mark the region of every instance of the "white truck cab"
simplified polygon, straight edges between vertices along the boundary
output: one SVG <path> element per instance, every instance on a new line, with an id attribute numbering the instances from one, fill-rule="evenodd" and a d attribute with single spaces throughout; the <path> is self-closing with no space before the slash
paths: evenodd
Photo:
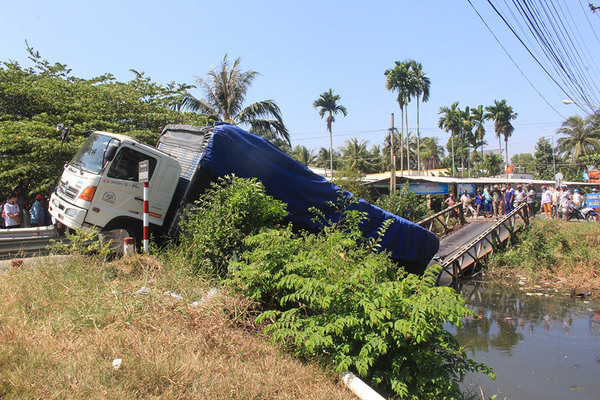
<path id="1" fill-rule="evenodd" d="M 163 224 L 177 185 L 181 169 L 179 162 L 163 152 L 124 135 L 96 131 L 91 134 L 71 161 L 66 164 L 56 191 L 51 197 L 48 210 L 55 219 L 71 229 L 90 229 L 101 230 L 124 229 L 132 236 L 140 239 L 143 204 L 143 183 L 138 182 L 138 165 L 140 161 L 149 160 L 149 223 L 160 228 Z"/>

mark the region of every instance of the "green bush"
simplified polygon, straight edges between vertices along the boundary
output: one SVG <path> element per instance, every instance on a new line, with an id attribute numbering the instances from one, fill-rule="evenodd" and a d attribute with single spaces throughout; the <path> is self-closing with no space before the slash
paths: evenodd
<path id="1" fill-rule="evenodd" d="M 487 367 L 468 359 L 455 338 L 444 328 L 444 324 L 458 326 L 462 318 L 473 313 L 465 306 L 464 299 L 450 288 L 436 287 L 432 276 L 422 277 L 407 275 L 384 253 L 376 253 L 377 239 L 362 239 L 358 226 L 366 215 L 355 211 L 345 211 L 338 223 L 328 225 L 319 234 L 295 233 L 290 228 L 265 230 L 245 239 L 246 250 L 235 267 L 230 283 L 249 297 L 262 303 L 266 309 L 257 319 L 265 323 L 273 341 L 289 345 L 300 355 L 330 357 L 339 372 L 350 370 L 367 379 L 380 390 L 407 398 L 460 398 L 458 384 L 469 370 L 493 374 Z M 380 235 L 386 230 L 383 225 Z"/>
<path id="2" fill-rule="evenodd" d="M 196 207 L 187 215 L 186 220 L 181 222 L 181 247 L 194 273 L 203 272 L 209 275 L 225 276 L 230 261 L 243 251 L 243 244 L 242 240 L 245 236 L 256 233 L 266 226 L 272 226 L 283 219 L 287 214 L 285 204 L 267 195 L 263 184 L 254 179 L 244 179 L 229 175 L 213 185 L 196 203 Z"/>
<path id="3" fill-rule="evenodd" d="M 416 194 L 409 190 L 409 184 L 404 184 L 400 191 L 386 195 L 377 200 L 375 204 L 379 207 L 396 215 L 414 222 L 417 222 L 425 218 L 431 214 L 431 211 L 427 206 L 425 199 L 418 197 Z"/>

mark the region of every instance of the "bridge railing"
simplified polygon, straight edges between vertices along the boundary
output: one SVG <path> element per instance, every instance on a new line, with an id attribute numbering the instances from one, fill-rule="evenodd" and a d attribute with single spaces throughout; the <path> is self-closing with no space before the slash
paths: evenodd
<path id="1" fill-rule="evenodd" d="M 438 277 L 438 285 L 441 277 L 445 274 L 449 275 L 452 279 L 452 285 L 455 287 L 463 276 L 464 269 L 481 262 L 482 258 L 490 254 L 511 238 L 520 226 L 529 226 L 530 221 L 527 203 L 522 203 L 516 207 L 513 211 L 499 219 L 495 224 L 467 243 L 458 251 L 447 258 L 441 260 L 442 273 Z M 517 220 L 523 220 L 522 225 L 517 224 Z"/>
<path id="2" fill-rule="evenodd" d="M 453 206 L 449 207 L 430 216 L 416 223 L 432 232 L 434 225 L 436 221 L 441 224 L 445 233 L 449 232 L 451 229 L 449 226 L 449 221 L 451 217 L 456 217 L 463 226 L 466 222 L 463 212 L 463 208 L 461 203 L 458 203 Z"/>

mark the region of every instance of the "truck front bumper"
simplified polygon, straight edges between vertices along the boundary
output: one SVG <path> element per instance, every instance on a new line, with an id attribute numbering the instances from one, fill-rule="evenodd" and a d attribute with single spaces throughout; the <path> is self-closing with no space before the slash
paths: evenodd
<path id="1" fill-rule="evenodd" d="M 66 201 L 55 193 L 51 195 L 49 203 L 49 210 L 52 216 L 58 221 L 59 221 L 69 228 L 74 229 L 78 229 L 85 225 L 84 223 L 87 212 L 87 210 L 76 206 Z"/>

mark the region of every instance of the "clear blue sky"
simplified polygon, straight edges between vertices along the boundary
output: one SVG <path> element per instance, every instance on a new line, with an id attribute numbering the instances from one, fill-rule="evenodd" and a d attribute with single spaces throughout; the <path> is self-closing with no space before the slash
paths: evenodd
<path id="1" fill-rule="evenodd" d="M 300 144 L 310 148 L 329 147 L 325 123 L 311 105 L 320 93 L 332 88 L 348 111 L 348 117 L 339 116 L 334 124 L 334 148 L 353 137 L 380 145 L 390 125 L 390 112 L 400 116 L 395 94 L 386 90 L 384 72 L 398 62 L 409 58 L 419 61 L 431 82 L 431 100 L 421 106 L 421 136 L 437 136 L 444 145 L 450 135 L 437 128 L 439 108 L 459 100 L 460 107 L 492 104 L 494 99 L 506 99 L 518 114 L 513 137 L 509 140 L 509 157 L 516 153 L 532 152 L 539 137 L 553 134 L 567 116 L 582 112 L 575 106 L 565 106 L 561 102 L 565 97 L 541 71 L 482 0 L 472 0 L 530 80 L 561 115 L 552 109 L 534 90 L 502 50 L 466 0 L 326 1 L 176 1 L 50 1 L 31 0 L 26 2 L 3 0 L 0 15 L 0 60 L 17 60 L 28 66 L 25 39 L 49 61 L 67 63 L 75 76 L 88 78 L 109 72 L 125 82 L 133 77 L 129 69 L 143 71 L 155 81 L 194 84 L 196 75 L 203 75 L 227 54 L 232 59 L 242 57 L 242 69 L 261 73 L 248 93 L 248 102 L 273 98 L 280 106 L 294 145 Z M 488 148 L 498 148 L 490 122 L 487 126 Z M 409 128 L 414 132 L 417 125 L 413 103 L 409 110 Z M 581 14 L 580 0 L 568 1 Z M 600 19 L 593 17 L 592 22 L 600 26 Z"/>

